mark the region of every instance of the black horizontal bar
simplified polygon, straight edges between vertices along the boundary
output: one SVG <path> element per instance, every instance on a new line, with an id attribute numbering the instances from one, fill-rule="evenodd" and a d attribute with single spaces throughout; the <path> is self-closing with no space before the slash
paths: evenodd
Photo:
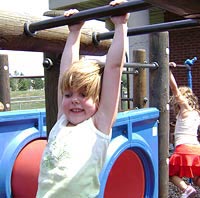
<path id="1" fill-rule="evenodd" d="M 38 76 L 9 76 L 9 78 L 14 78 L 18 79 L 25 78 L 30 78 L 28 79 L 33 78 L 44 78 L 44 75 L 40 75 Z"/>
<path id="2" fill-rule="evenodd" d="M 156 32 L 160 32 L 174 29 L 183 28 L 189 27 L 200 26 L 200 22 L 198 20 L 194 19 L 184 19 L 186 20 L 181 20 L 177 21 L 169 22 L 162 23 L 149 25 L 139 27 L 129 28 L 128 31 L 127 36 L 131 36 L 144 34 Z M 98 43 L 99 41 L 113 38 L 114 32 L 115 31 L 109 31 L 111 32 L 99 33 L 93 34 L 94 36 L 93 40 Z"/>
<path id="3" fill-rule="evenodd" d="M 133 101 L 133 98 L 121 98 L 122 101 Z"/>
<path id="4" fill-rule="evenodd" d="M 94 8 L 86 10 L 81 11 L 69 17 L 61 16 L 54 17 L 50 19 L 45 20 L 38 22 L 30 23 L 25 23 L 24 28 L 25 33 L 28 35 L 33 35 L 36 31 L 57 27 L 67 25 L 71 25 L 79 22 L 80 21 L 85 21 L 94 19 L 103 18 L 110 16 L 121 15 L 130 12 L 144 10 L 149 8 L 153 6 L 152 5 L 146 2 L 141 0 L 136 0 L 138 1 L 132 1 L 126 2 L 116 6 L 112 6 L 108 5 Z"/>

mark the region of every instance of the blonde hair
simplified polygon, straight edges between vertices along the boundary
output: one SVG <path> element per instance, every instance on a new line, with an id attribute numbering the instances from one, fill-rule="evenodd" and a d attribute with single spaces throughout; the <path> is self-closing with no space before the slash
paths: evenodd
<path id="1" fill-rule="evenodd" d="M 0 102 L 0 111 L 3 111 L 4 110 L 4 106 L 3 103 Z"/>
<path id="2" fill-rule="evenodd" d="M 82 59 L 78 61 L 73 63 L 72 65 L 63 75 L 61 83 L 61 91 L 64 95 L 64 91 L 72 89 L 77 90 L 79 90 L 84 89 L 86 97 L 88 98 L 92 97 L 95 103 L 99 103 L 100 94 L 101 90 L 101 82 L 103 71 L 103 66 L 98 61 L 94 60 L 84 60 Z"/>
<path id="3" fill-rule="evenodd" d="M 186 86 L 181 86 L 180 85 L 179 90 L 184 97 L 185 97 L 187 101 L 189 106 L 193 109 L 199 112 L 199 104 L 197 96 L 195 95 L 191 88 L 190 88 Z M 171 98 L 171 104 L 175 106 L 174 107 L 175 113 L 179 113 L 177 112 L 181 109 L 180 108 L 176 100 L 176 98 L 177 97 L 173 96 Z"/>

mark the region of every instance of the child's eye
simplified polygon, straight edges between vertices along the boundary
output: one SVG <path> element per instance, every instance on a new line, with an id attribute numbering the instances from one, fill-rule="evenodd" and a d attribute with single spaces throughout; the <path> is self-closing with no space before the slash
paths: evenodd
<path id="1" fill-rule="evenodd" d="M 65 96 L 67 98 L 71 97 L 73 95 L 69 93 L 65 93 L 64 97 Z"/>
<path id="2" fill-rule="evenodd" d="M 79 94 L 83 97 L 86 97 L 86 94 L 84 93 Z"/>

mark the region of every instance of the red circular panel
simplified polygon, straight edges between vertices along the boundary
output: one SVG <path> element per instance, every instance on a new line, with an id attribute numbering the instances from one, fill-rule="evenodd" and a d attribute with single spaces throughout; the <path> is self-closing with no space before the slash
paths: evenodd
<path id="1" fill-rule="evenodd" d="M 141 161 L 137 154 L 132 150 L 126 150 L 121 154 L 115 162 L 109 174 L 105 189 L 104 198 L 142 198 L 144 197 L 145 185 L 145 181 L 143 166 Z"/>
<path id="2" fill-rule="evenodd" d="M 45 140 L 40 139 L 33 141 L 26 145 L 21 151 L 17 157 L 16 161 L 15 161 L 12 173 L 11 183 L 12 187 L 12 197 L 15 198 L 35 198 L 37 190 L 38 180 L 38 176 L 39 172 L 40 162 L 44 148 L 45 148 L 47 141 Z"/>

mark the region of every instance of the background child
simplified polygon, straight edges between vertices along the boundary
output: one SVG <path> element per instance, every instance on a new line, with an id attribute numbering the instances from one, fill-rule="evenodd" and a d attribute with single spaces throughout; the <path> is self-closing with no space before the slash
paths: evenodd
<path id="1" fill-rule="evenodd" d="M 194 184 L 200 186 L 200 178 L 199 180 L 200 172 L 200 146 L 199 142 L 197 138 L 197 133 L 198 127 L 200 123 L 199 108 L 198 99 L 193 92 L 189 87 L 178 87 L 174 77 L 170 70 L 170 87 L 173 95 L 172 97 L 172 101 L 176 115 L 176 119 L 175 131 L 174 136 L 175 134 L 175 150 L 170 158 L 169 167 L 169 171 L 170 181 L 178 187 L 183 191 L 181 198 L 191 197 L 196 195 L 196 190 L 191 186 L 186 184 L 182 179 L 182 177 L 193 178 Z M 175 67 L 177 65 L 173 62 L 171 62 L 170 65 Z"/>
<path id="2" fill-rule="evenodd" d="M 37 197 L 48 198 L 54 197 L 63 198 L 93 198 L 97 196 L 99 192 L 99 175 L 105 160 L 106 154 L 110 139 L 112 126 L 116 118 L 118 108 L 122 70 L 125 56 L 125 41 L 127 34 L 127 26 L 128 14 L 124 14 L 126 15 L 113 17 L 111 19 L 115 27 L 115 31 L 113 40 L 108 52 L 104 69 L 98 65 L 98 61 L 93 61 L 79 60 L 79 53 L 81 34 L 81 27 L 85 23 L 81 22 L 78 24 L 69 26 L 69 35 L 61 59 L 58 94 L 58 119 L 49 136 L 48 143 L 43 155 L 40 170 L 38 190 Z M 72 9 L 64 13 L 67 18 L 79 11 Z M 123 1 L 112 1 L 109 6 L 116 6 Z"/>

